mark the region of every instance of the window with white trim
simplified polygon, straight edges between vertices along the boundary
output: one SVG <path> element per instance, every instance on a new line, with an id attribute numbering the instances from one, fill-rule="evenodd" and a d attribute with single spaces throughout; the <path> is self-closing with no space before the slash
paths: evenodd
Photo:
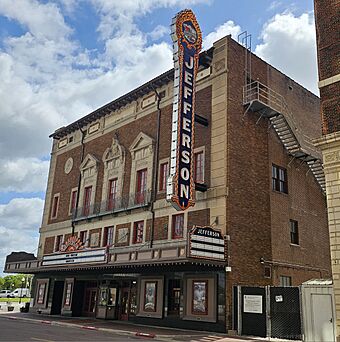
<path id="1" fill-rule="evenodd" d="M 134 223 L 133 244 L 134 243 L 142 243 L 143 241 L 144 223 L 144 221 L 139 221 Z"/>

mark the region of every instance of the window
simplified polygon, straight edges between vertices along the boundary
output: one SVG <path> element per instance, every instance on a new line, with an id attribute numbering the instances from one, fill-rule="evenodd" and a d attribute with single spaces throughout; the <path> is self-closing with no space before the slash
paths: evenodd
<path id="1" fill-rule="evenodd" d="M 166 189 L 167 179 L 169 172 L 169 163 L 167 162 L 160 164 L 159 187 L 159 191 L 165 191 Z"/>
<path id="2" fill-rule="evenodd" d="M 288 193 L 287 172 L 288 171 L 284 168 L 277 166 L 273 164 L 272 167 L 272 188 L 273 190 L 285 193 Z"/>
<path id="3" fill-rule="evenodd" d="M 58 235 L 56 238 L 55 250 L 56 252 L 60 251 L 63 243 L 63 235 Z"/>
<path id="4" fill-rule="evenodd" d="M 290 276 L 280 276 L 280 286 L 282 287 L 286 287 L 291 286 L 292 283 L 291 278 Z"/>
<path id="5" fill-rule="evenodd" d="M 298 245 L 299 243 L 298 226 L 298 222 L 294 220 L 290 220 L 290 239 L 292 244 L 294 244 Z"/>
<path id="6" fill-rule="evenodd" d="M 85 247 L 87 244 L 87 231 L 81 231 L 79 237 L 79 238 Z"/>
<path id="7" fill-rule="evenodd" d="M 134 237 L 133 242 L 136 243 L 142 243 L 143 241 L 143 235 L 144 225 L 144 221 L 134 222 Z"/>
<path id="8" fill-rule="evenodd" d="M 205 152 L 201 151 L 194 154 L 194 181 L 198 183 L 204 183 L 204 153 Z"/>
<path id="9" fill-rule="evenodd" d="M 84 216 L 88 216 L 90 213 L 90 206 L 91 200 L 92 186 L 91 186 L 84 188 L 84 197 L 83 214 Z"/>
<path id="10" fill-rule="evenodd" d="M 183 238 L 184 219 L 184 214 L 177 214 L 179 215 L 174 215 L 172 218 L 172 238 L 175 239 Z"/>
<path id="11" fill-rule="evenodd" d="M 104 230 L 103 246 L 109 246 L 113 245 L 113 241 L 114 227 L 106 227 Z"/>
<path id="12" fill-rule="evenodd" d="M 265 266 L 264 269 L 264 277 L 267 278 L 271 278 L 271 267 L 269 266 Z"/>
<path id="13" fill-rule="evenodd" d="M 91 248 L 100 247 L 100 238 L 101 232 L 96 229 L 95 229 L 91 231 L 90 230 L 89 237 L 89 245 Z"/>
<path id="14" fill-rule="evenodd" d="M 77 201 L 77 190 L 73 190 L 71 193 L 70 206 L 70 212 L 68 213 L 73 214 L 75 213 L 75 212 Z"/>
<path id="15" fill-rule="evenodd" d="M 145 199 L 147 184 L 147 169 L 142 169 L 137 172 L 137 179 L 136 198 L 136 203 L 139 204 L 143 203 Z"/>
<path id="16" fill-rule="evenodd" d="M 53 203 L 52 208 L 51 218 L 55 218 L 57 217 L 58 209 L 59 199 L 59 195 L 55 195 L 53 199 Z"/>
<path id="17" fill-rule="evenodd" d="M 108 210 L 112 210 L 115 208 L 116 204 L 117 191 L 117 187 L 118 179 L 116 178 L 114 179 L 109 180 L 109 184 L 108 199 L 108 203 L 107 208 Z"/>

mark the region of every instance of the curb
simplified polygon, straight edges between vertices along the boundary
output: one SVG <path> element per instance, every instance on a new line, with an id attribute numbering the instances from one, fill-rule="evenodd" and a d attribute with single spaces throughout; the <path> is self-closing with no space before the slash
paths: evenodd
<path id="1" fill-rule="evenodd" d="M 83 329 L 92 330 L 101 331 L 99 329 L 101 328 L 97 328 L 93 326 L 79 326 Z"/>
<path id="2" fill-rule="evenodd" d="M 155 338 L 156 336 L 156 335 L 152 333 L 147 333 L 137 332 L 136 331 L 135 336 L 144 337 L 151 338 Z"/>

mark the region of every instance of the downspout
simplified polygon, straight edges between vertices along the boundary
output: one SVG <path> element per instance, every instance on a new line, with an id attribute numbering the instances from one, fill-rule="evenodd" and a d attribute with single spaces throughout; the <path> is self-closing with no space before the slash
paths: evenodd
<path id="1" fill-rule="evenodd" d="M 150 209 L 152 216 L 151 222 L 150 239 L 150 248 L 154 247 L 153 246 L 154 239 L 154 235 L 155 217 L 154 204 L 156 201 L 157 196 L 158 174 L 159 152 L 159 148 L 160 126 L 161 112 L 160 105 L 161 97 L 159 93 L 158 93 L 156 89 L 154 89 L 155 94 L 157 98 L 157 125 L 156 138 L 155 155 L 152 175 L 153 183 L 152 188 L 151 201 L 151 205 Z"/>
<path id="2" fill-rule="evenodd" d="M 76 203 L 75 207 L 75 211 L 76 212 L 72 213 L 72 236 L 74 235 L 75 227 L 75 219 L 77 215 L 76 215 L 78 210 L 80 194 L 81 178 L 81 170 L 79 170 L 78 186 L 77 191 Z M 84 146 L 85 131 L 82 130 L 79 124 L 78 123 L 78 127 L 82 135 L 81 140 L 81 154 L 80 165 L 83 161 L 84 157 L 85 144 Z"/>

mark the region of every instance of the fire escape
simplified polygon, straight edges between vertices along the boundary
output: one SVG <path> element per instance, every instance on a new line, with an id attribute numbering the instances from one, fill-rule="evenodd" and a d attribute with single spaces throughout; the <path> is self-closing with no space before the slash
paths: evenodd
<path id="1" fill-rule="evenodd" d="M 259 117 L 257 123 L 263 118 L 267 118 L 287 151 L 292 158 L 291 161 L 297 159 L 307 163 L 311 172 L 325 194 L 325 179 L 320 151 L 313 145 L 310 137 L 306 136 L 299 127 L 295 124 L 293 116 L 283 96 L 279 94 L 260 82 L 255 81 L 245 85 L 243 89 L 243 105 L 246 107 L 244 117 L 249 111 L 258 113 Z"/>

